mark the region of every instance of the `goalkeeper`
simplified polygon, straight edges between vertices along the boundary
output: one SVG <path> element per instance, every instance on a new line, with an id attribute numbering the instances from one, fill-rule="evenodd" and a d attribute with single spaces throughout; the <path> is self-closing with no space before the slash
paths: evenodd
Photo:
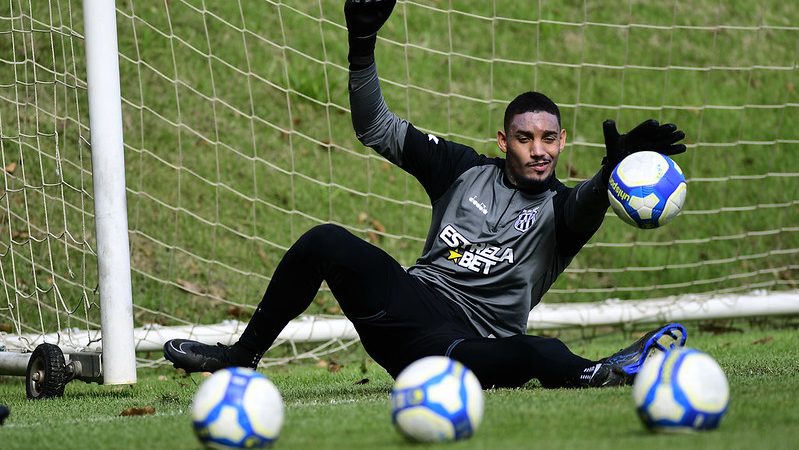
<path id="1" fill-rule="evenodd" d="M 429 355 L 445 355 L 462 362 L 475 373 L 484 387 L 516 387 L 536 378 L 546 387 L 592 387 L 630 384 L 645 358 L 653 352 L 685 344 L 686 334 L 682 325 L 670 324 L 649 332 L 630 346 L 602 360 L 590 360 L 574 354 L 559 339 L 526 335 L 527 315 L 601 224 L 609 205 L 606 192 L 610 172 L 627 154 L 648 149 L 670 155 L 685 151 L 684 134 L 673 125 L 648 120 L 620 136 L 613 121 L 603 123 L 606 154 L 596 175 L 570 189 L 554 176 L 558 159 L 566 144 L 567 131 L 561 128 L 560 110 L 546 95 L 526 91 L 510 102 L 505 111 L 503 129 L 497 132 L 497 143 L 505 158 L 489 158 L 469 147 L 422 132 L 390 111 L 381 93 L 374 55 L 377 32 L 391 15 L 395 0 L 347 0 L 344 7 L 349 39 L 350 97 L 353 125 L 359 140 L 417 179 L 429 196 L 432 207 L 432 221 L 421 257 L 407 270 L 385 252 L 336 225 L 314 226 L 289 249 L 277 267 L 262 300 L 238 342 L 231 346 L 206 344 L 182 339 L 169 340 L 164 347 L 165 358 L 188 372 L 213 371 L 229 366 L 255 366 L 289 321 L 304 312 L 325 280 L 346 316 L 352 321 L 368 354 L 394 377 L 411 362 Z"/>

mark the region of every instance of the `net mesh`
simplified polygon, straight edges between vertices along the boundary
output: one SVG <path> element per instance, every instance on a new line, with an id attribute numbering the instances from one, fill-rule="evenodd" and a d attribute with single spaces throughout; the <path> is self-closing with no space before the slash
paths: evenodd
<path id="1" fill-rule="evenodd" d="M 560 105 L 569 142 L 558 168 L 559 178 L 570 185 L 594 175 L 604 153 L 601 122 L 611 117 L 625 130 L 650 117 L 678 124 L 687 133 L 688 152 L 675 158 L 688 178 L 688 198 L 682 215 L 664 228 L 640 232 L 608 214 L 605 224 L 543 299 L 550 303 L 666 297 L 681 294 L 713 294 L 796 288 L 799 246 L 799 146 L 797 77 L 799 4 L 750 0 L 733 6 L 720 1 L 631 1 L 610 5 L 589 1 L 558 2 L 476 1 L 400 1 L 377 41 L 377 63 L 389 107 L 422 130 L 472 146 L 491 157 L 500 155 L 494 141 L 506 104 L 521 91 L 544 91 Z M 334 222 L 386 250 L 408 267 L 421 252 L 430 216 L 429 201 L 417 182 L 356 141 L 350 120 L 347 89 L 346 36 L 341 1 L 125 1 L 116 2 L 136 326 L 190 326 L 249 318 L 284 251 L 313 225 Z M 27 2 L 10 0 L 0 8 L 0 134 L 4 183 L 0 206 L 0 261 L 4 297 L 0 301 L 0 333 L 69 333 L 73 327 L 97 329 L 97 284 L 81 3 L 76 1 Z M 329 291 L 323 288 L 307 313 L 342 317 Z M 326 342 L 325 349 L 348 344 Z"/>

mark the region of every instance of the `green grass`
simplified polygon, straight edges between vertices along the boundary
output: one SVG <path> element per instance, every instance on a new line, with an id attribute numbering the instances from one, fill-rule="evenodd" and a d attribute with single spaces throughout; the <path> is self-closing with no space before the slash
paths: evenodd
<path id="1" fill-rule="evenodd" d="M 394 111 L 423 128 L 498 156 L 493 140 L 506 103 L 522 90 L 542 90 L 560 104 L 570 143 L 559 163 L 559 176 L 571 184 L 594 174 L 602 154 L 600 121 L 614 117 L 624 130 L 650 116 L 679 124 L 686 132 L 690 151 L 676 158 L 690 180 L 685 213 L 665 228 L 642 233 L 611 217 L 544 299 L 549 302 L 652 297 L 684 293 L 797 287 L 796 250 L 799 246 L 796 188 L 799 97 L 796 86 L 797 2 L 734 1 L 542 2 L 519 8 L 519 0 L 401 2 L 381 34 L 377 56 L 385 97 Z M 307 228 L 324 221 L 339 222 L 409 265 L 420 253 L 430 214 L 424 192 L 410 177 L 378 158 L 355 139 L 347 109 L 346 39 L 340 0 L 263 2 L 126 0 L 117 2 L 135 323 L 202 323 L 237 317 L 255 305 L 285 249 Z M 0 333 L 39 324 L 84 327 L 99 320 L 88 121 L 80 2 L 16 2 L 0 5 L 0 97 L 0 147 L 4 166 L 0 208 L 0 267 L 7 297 L 0 301 Z M 797 437 L 797 329 L 770 325 L 717 335 L 693 325 L 691 343 L 715 355 L 730 377 L 734 402 L 719 432 L 682 436 L 648 435 L 636 421 L 627 388 L 596 391 L 547 391 L 533 384 L 522 389 L 488 391 L 485 423 L 472 440 L 444 448 L 789 448 Z M 139 385 L 121 388 L 70 383 L 65 399 L 28 403 L 19 378 L 0 378 L 0 401 L 11 405 L 13 417 L 0 430 L 0 448 L 197 448 L 186 411 L 201 376 L 186 377 L 162 368 L 141 370 Z M 334 356 L 345 367 L 336 374 L 315 366 L 291 365 L 267 370 L 287 399 L 287 419 L 279 448 L 408 448 L 390 426 L 387 406 L 390 378 L 358 351 Z M 629 336 L 596 330 L 594 339 L 565 331 L 561 334 L 576 352 L 597 358 L 617 349 Z M 336 312 L 334 300 L 324 291 L 309 312 Z M 154 406 L 156 415 L 119 417 L 126 408 Z M 50 23 L 60 32 L 44 32 Z"/>
<path id="2" fill-rule="evenodd" d="M 484 449 L 517 449 L 532 448 L 563 449 L 585 448 L 606 449 L 750 449 L 791 448 L 799 438 L 799 412 L 794 403 L 799 391 L 796 363 L 799 359 L 799 340 L 796 319 L 748 322 L 689 324 L 689 344 L 713 355 L 727 373 L 731 388 L 731 406 L 718 431 L 684 435 L 659 435 L 646 432 L 635 415 L 629 387 L 591 390 L 546 390 L 532 382 L 523 388 L 486 390 L 485 420 L 472 439 L 455 444 L 420 446 L 426 448 Z M 12 415 L 0 429 L 2 449 L 48 448 L 73 449 L 123 448 L 128 449 L 195 449 L 200 447 L 192 433 L 188 411 L 193 393 L 203 379 L 202 375 L 185 376 L 169 368 L 140 370 L 140 383 L 131 387 L 96 386 L 75 382 L 68 384 L 64 398 L 41 401 L 25 401 L 23 382 L 18 378 L 0 378 L 0 399 L 11 407 Z M 334 373 L 321 366 L 304 364 L 262 369 L 278 386 L 286 403 L 286 421 L 276 448 L 287 449 L 304 448 L 329 449 L 420 448 L 405 442 L 391 425 L 388 400 L 392 379 L 359 350 L 336 357 L 342 368 Z M 625 334 L 609 329 L 558 332 L 576 353 L 595 358 L 611 353 L 639 334 L 635 330 Z M 119 414 L 129 408 L 154 407 L 155 414 L 123 417 Z"/>

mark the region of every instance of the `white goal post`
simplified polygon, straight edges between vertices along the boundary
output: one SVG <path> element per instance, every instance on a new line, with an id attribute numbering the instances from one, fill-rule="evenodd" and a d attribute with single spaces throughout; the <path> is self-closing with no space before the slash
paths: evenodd
<path id="1" fill-rule="evenodd" d="M 95 212 L 95 221 L 98 261 L 98 286 L 100 298 L 103 359 L 103 376 L 105 384 L 132 384 L 136 382 L 136 367 L 133 334 L 133 317 L 125 178 L 121 101 L 119 73 L 115 1 L 105 0 L 83 0 L 87 69 L 87 81 L 90 121 Z"/>
<path id="2" fill-rule="evenodd" d="M 0 47 L 12 50 L 0 53 L 0 147 L 4 185 L 0 201 L 0 374 L 23 374 L 31 351 L 41 342 L 55 343 L 66 352 L 103 352 L 104 383 L 133 383 L 137 365 L 160 364 L 163 341 L 178 337 L 229 344 L 239 336 L 285 250 L 306 230 L 321 223 L 336 223 L 391 253 L 405 266 L 412 265 L 424 245 L 431 208 L 419 183 L 356 141 L 349 116 L 343 0 L 204 1 L 200 0 L 53 0 L 32 2 L 9 0 L 0 6 Z M 757 11 L 735 12 L 712 0 L 622 2 L 612 14 L 590 2 L 535 2 L 523 11 L 511 0 L 473 2 L 400 0 L 378 39 L 377 60 L 384 94 L 392 110 L 427 132 L 471 146 L 491 156 L 500 156 L 494 141 L 507 102 L 525 89 L 546 92 L 559 104 L 569 143 L 558 164 L 558 177 L 571 186 L 596 172 L 603 150 L 601 121 L 612 117 L 624 130 L 649 117 L 677 123 L 687 134 L 688 153 L 675 157 L 689 180 L 685 211 L 666 228 L 636 231 L 608 213 L 604 224 L 528 317 L 530 330 L 772 315 L 799 315 L 799 199 L 797 59 L 799 8 L 791 2 L 757 4 Z M 277 341 L 286 351 L 266 354 L 265 365 L 303 357 L 316 358 L 347 347 L 358 338 L 325 287 L 304 316 L 291 323 Z"/>
<path id="3" fill-rule="evenodd" d="M 92 341 L 102 341 L 102 383 L 111 385 L 136 383 L 136 365 L 133 335 L 133 319 L 125 180 L 121 102 L 119 75 L 115 2 L 108 0 L 83 0 L 85 36 L 87 92 L 91 135 L 91 154 L 97 263 L 101 334 L 88 339 L 66 340 L 60 331 L 50 336 L 39 334 L 21 338 L 16 346 L 11 345 L 12 339 L 5 337 L 3 350 L 16 348 L 26 349 L 43 342 L 59 345 L 67 352 L 85 350 Z M 24 374 L 28 361 L 24 355 L 3 351 L 0 356 L 0 373 Z M 85 348 L 74 348 L 75 343 L 85 343 Z M 10 301 L 7 304 L 10 310 L 14 304 Z"/>

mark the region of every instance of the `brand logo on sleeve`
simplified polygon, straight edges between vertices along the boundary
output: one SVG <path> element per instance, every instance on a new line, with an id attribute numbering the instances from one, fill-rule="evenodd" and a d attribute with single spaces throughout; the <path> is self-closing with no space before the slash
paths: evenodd
<path id="1" fill-rule="evenodd" d="M 537 219 L 537 215 L 539 210 L 539 206 L 529 210 L 526 209 L 521 212 L 514 224 L 514 228 L 519 231 L 523 233 L 530 229 L 535 223 Z"/>

